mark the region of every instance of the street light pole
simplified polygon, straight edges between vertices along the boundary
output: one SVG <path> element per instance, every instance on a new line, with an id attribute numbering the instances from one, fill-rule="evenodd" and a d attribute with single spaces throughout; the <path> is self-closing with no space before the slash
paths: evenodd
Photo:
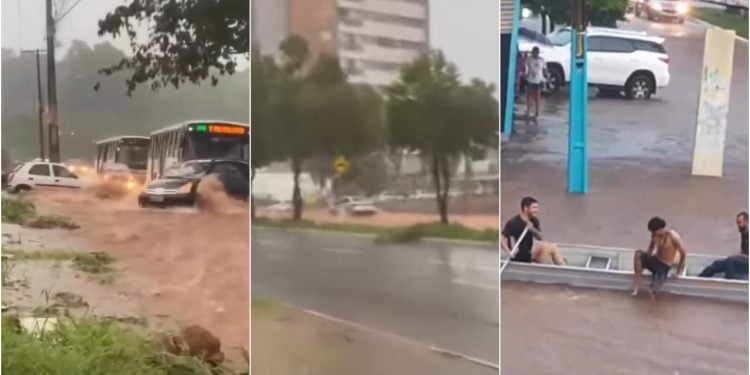
<path id="1" fill-rule="evenodd" d="M 48 114 L 47 118 L 48 124 L 49 150 L 49 159 L 53 162 L 60 162 L 59 126 L 58 119 L 58 109 L 56 85 L 55 54 L 55 41 L 56 23 L 53 12 L 52 0 L 46 0 L 46 20 L 47 32 L 46 36 L 47 46 L 47 73 L 48 95 Z"/>

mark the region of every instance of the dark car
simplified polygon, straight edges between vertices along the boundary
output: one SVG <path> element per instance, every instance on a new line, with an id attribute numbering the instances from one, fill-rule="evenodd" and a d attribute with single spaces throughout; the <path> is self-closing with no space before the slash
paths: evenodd
<path id="1" fill-rule="evenodd" d="M 233 198 L 246 201 L 250 195 L 249 170 L 249 162 L 238 160 L 199 160 L 180 163 L 168 168 L 160 178 L 148 184 L 138 198 L 140 207 L 155 206 L 165 207 L 170 206 L 194 206 L 199 202 L 198 185 L 202 179 L 210 175 L 216 175 L 223 185 L 226 193 Z"/>

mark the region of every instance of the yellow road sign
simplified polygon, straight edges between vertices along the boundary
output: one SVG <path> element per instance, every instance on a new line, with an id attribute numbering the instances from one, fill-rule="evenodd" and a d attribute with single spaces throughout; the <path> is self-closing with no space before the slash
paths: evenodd
<path id="1" fill-rule="evenodd" d="M 334 169 L 336 173 L 341 174 L 345 173 L 345 172 L 349 169 L 350 165 L 349 161 L 344 157 L 342 156 L 338 156 L 334 161 Z"/>

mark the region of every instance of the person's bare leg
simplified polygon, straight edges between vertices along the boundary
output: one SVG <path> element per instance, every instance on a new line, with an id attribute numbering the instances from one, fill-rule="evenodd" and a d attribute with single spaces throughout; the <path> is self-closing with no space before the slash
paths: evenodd
<path id="1" fill-rule="evenodd" d="M 535 114 L 534 118 L 537 119 L 539 115 L 540 111 L 540 107 L 542 99 L 542 91 L 540 87 L 535 93 L 536 98 L 535 109 Z"/>
<path id="2" fill-rule="evenodd" d="M 560 252 L 558 247 L 557 244 L 551 243 L 547 243 L 549 250 L 550 255 L 555 265 L 565 265 L 566 263 Z"/>
<path id="3" fill-rule="evenodd" d="M 564 265 L 565 262 L 559 251 L 556 244 L 544 242 L 537 242 L 532 250 L 532 258 L 534 262 L 541 263 L 545 263 L 549 259 L 553 263 L 557 265 Z"/>
<path id="4" fill-rule="evenodd" d="M 531 108 L 533 101 L 533 90 L 531 90 L 527 83 L 526 98 L 526 110 L 526 116 L 527 122 L 530 118 L 531 114 Z"/>
<path id="5" fill-rule="evenodd" d="M 633 287 L 632 296 L 637 296 L 640 288 L 642 272 L 641 256 L 645 253 L 641 250 L 636 250 L 634 257 L 634 270 Z"/>

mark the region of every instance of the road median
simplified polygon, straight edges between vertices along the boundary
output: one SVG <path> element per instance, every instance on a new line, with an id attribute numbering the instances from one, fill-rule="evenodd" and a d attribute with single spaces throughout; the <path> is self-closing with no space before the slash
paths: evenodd
<path id="1" fill-rule="evenodd" d="M 497 243 L 499 234 L 497 230 L 493 229 L 478 230 L 466 227 L 459 224 L 422 223 L 404 227 L 388 227 L 360 224 L 338 223 L 324 223 L 305 220 L 296 221 L 285 219 L 277 219 L 257 218 L 252 221 L 254 227 L 285 230 L 323 232 L 332 233 L 340 233 L 366 236 L 373 239 L 378 244 L 399 244 L 416 243 L 422 241 L 431 241 L 465 243 L 486 244 Z"/>
<path id="2" fill-rule="evenodd" d="M 704 23 L 714 27 L 735 31 L 738 38 L 744 41 L 747 41 L 748 35 L 748 19 L 739 14 L 729 13 L 722 9 L 704 8 L 694 8 L 691 12 L 691 16 L 700 23 Z"/>

